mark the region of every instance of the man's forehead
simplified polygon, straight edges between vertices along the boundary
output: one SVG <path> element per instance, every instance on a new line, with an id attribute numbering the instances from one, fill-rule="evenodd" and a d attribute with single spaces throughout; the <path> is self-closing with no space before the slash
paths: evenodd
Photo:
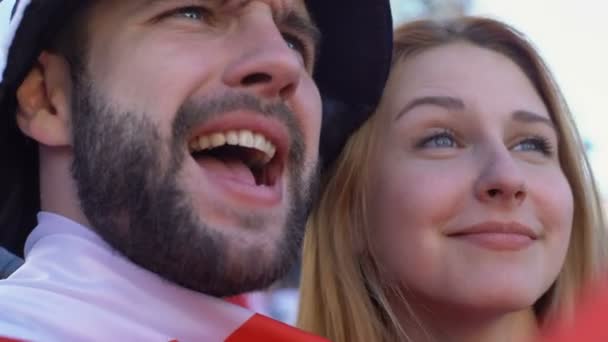
<path id="1" fill-rule="evenodd" d="M 276 11 L 283 13 L 294 11 L 300 14 L 304 14 L 309 15 L 306 7 L 305 0 L 218 0 L 224 6 L 238 6 L 243 7 L 253 2 L 260 2 L 265 3 Z"/>
<path id="2" fill-rule="evenodd" d="M 194 0 L 196 1 L 189 0 L 186 5 L 196 5 L 196 3 L 200 3 L 202 5 L 210 5 L 214 7 L 229 8 L 241 8 L 246 6 L 253 2 L 259 2 L 264 3 L 271 7 L 277 14 L 286 14 L 291 12 L 295 12 L 309 19 L 309 16 L 306 5 L 305 0 Z M 172 3 L 178 4 L 187 2 L 183 0 L 138 0 L 130 2 L 138 8 L 157 4 Z"/>

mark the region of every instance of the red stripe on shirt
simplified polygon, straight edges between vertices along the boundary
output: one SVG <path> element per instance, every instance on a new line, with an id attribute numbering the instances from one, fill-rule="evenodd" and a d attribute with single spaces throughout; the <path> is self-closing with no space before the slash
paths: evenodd
<path id="1" fill-rule="evenodd" d="M 277 342 L 328 342 L 329 340 L 303 331 L 275 320 L 258 314 L 255 314 L 231 335 L 226 340 L 226 342 L 247 342 L 254 341 Z"/>

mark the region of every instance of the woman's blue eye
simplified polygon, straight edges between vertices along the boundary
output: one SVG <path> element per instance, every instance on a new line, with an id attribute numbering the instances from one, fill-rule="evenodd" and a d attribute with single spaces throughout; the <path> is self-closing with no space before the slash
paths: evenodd
<path id="1" fill-rule="evenodd" d="M 527 138 L 519 142 L 513 149 L 515 151 L 526 152 L 530 151 L 535 152 L 539 152 L 543 154 L 548 156 L 552 154 L 552 147 L 547 139 L 542 137 L 530 137 L 532 138 Z"/>
<path id="2" fill-rule="evenodd" d="M 441 132 L 443 133 L 435 134 L 423 139 L 418 145 L 418 147 L 423 148 L 452 148 L 457 147 L 457 143 L 452 133 L 448 132 Z"/>

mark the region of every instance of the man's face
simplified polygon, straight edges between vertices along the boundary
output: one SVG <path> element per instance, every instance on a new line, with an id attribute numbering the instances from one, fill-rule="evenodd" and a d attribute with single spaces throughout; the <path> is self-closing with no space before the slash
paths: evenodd
<path id="1" fill-rule="evenodd" d="M 94 229 L 115 248 L 140 265 L 182 286 L 217 296 L 226 296 L 267 286 L 286 271 L 296 257 L 316 178 L 321 115 L 320 95 L 311 77 L 315 54 L 314 27 L 310 22 L 303 0 L 215 1 L 208 0 L 122 1 L 99 1 L 89 12 L 86 56 L 82 69 L 74 72 L 72 121 L 74 153 L 73 174 L 76 181 L 82 208 Z"/>

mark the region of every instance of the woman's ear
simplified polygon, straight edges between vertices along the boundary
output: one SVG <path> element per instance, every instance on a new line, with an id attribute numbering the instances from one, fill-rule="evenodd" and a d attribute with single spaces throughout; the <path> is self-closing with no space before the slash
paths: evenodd
<path id="1" fill-rule="evenodd" d="M 71 144 L 71 137 L 70 120 L 71 116 L 70 105 L 70 95 L 71 83 L 69 66 L 63 57 L 43 52 L 39 58 L 38 63 L 32 68 L 19 88 L 17 92 L 18 109 L 16 118 L 19 127 L 24 134 L 44 145 L 51 146 L 66 146 Z"/>

